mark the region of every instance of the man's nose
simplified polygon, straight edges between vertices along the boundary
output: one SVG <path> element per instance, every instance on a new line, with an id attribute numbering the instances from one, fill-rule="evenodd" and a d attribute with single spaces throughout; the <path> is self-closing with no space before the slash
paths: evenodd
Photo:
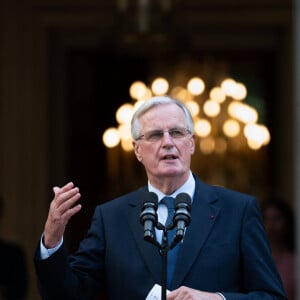
<path id="1" fill-rule="evenodd" d="M 163 132 L 162 141 L 165 143 L 169 143 L 173 144 L 174 141 L 172 137 L 169 132 L 170 131 L 165 131 Z"/>

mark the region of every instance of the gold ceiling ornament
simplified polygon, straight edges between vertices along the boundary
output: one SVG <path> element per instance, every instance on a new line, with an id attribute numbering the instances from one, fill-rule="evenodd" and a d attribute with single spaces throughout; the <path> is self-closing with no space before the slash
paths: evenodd
<path id="1" fill-rule="evenodd" d="M 268 128 L 264 125 L 258 123 L 259 116 L 257 110 L 246 102 L 247 94 L 247 88 L 243 83 L 238 82 L 231 78 L 225 78 L 219 86 L 214 86 L 208 91 L 204 80 L 199 77 L 194 77 L 189 79 L 184 87 L 180 86 L 171 87 L 169 82 L 166 78 L 158 77 L 153 80 L 149 86 L 141 81 L 136 81 L 132 83 L 129 89 L 131 101 L 123 104 L 117 109 L 116 114 L 117 127 L 111 127 L 106 130 L 102 137 L 104 145 L 108 148 L 118 147 L 119 143 L 124 151 L 132 151 L 132 140 L 130 130 L 130 121 L 135 110 L 144 102 L 153 96 L 164 95 L 169 95 L 184 102 L 190 110 L 194 120 L 195 139 L 199 141 L 199 148 L 201 152 L 205 154 L 218 153 L 223 153 L 230 150 L 236 151 L 246 147 L 253 150 L 258 150 L 270 143 L 270 134 Z"/>

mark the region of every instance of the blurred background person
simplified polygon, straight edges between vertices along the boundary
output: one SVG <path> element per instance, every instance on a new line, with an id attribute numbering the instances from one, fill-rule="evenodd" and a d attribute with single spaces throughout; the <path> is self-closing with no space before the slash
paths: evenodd
<path id="1" fill-rule="evenodd" d="M 21 300 L 26 298 L 27 290 L 27 271 L 25 255 L 24 251 L 22 247 L 9 241 L 0 238 L 0 300 Z M 0 220 L 1 222 L 4 212 L 4 208 L 5 204 L 3 198 L 0 197 Z"/>
<path id="2" fill-rule="evenodd" d="M 262 211 L 265 225 L 272 251 L 273 256 L 279 272 L 281 276 L 283 283 L 285 289 L 289 300 L 293 300 L 296 299 L 296 260 L 294 242 L 294 217 L 291 209 L 282 199 L 270 199 L 270 200 L 262 204 Z"/>

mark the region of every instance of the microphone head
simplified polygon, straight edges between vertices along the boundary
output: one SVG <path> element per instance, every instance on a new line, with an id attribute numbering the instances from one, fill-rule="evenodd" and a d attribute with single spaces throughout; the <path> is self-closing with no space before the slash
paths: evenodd
<path id="1" fill-rule="evenodd" d="M 176 210 L 176 207 L 181 206 L 182 203 L 189 212 L 191 209 L 191 197 L 186 193 L 181 193 L 176 196 L 174 204 Z"/>
<path id="2" fill-rule="evenodd" d="M 158 205 L 158 196 L 153 192 L 144 192 L 143 196 L 142 209 L 143 209 L 148 205 L 153 206 L 155 210 L 157 209 Z"/>
<path id="3" fill-rule="evenodd" d="M 175 223 L 177 227 L 180 226 L 188 226 L 190 223 L 191 200 L 190 196 L 186 193 L 181 193 L 176 196 L 175 203 L 175 212 L 173 218 L 173 223 Z"/>
<path id="4" fill-rule="evenodd" d="M 170 249 L 174 248 L 177 243 L 183 239 L 185 232 L 186 227 L 190 224 L 191 219 L 190 216 L 191 204 L 191 200 L 190 196 L 186 193 L 181 193 L 176 196 L 174 203 L 175 209 L 175 210 L 173 218 L 173 224 L 175 225 L 176 229 L 176 234 L 170 246 Z"/>
<path id="5" fill-rule="evenodd" d="M 141 210 L 140 217 L 140 223 L 143 224 L 147 221 L 156 222 L 157 220 L 157 215 L 156 211 L 158 206 L 158 199 L 157 195 L 153 192 L 145 192 L 143 195 L 142 212 Z"/>

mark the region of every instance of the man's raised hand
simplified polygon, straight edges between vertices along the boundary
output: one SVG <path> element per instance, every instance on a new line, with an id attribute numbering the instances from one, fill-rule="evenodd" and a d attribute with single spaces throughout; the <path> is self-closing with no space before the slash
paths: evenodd
<path id="1" fill-rule="evenodd" d="M 49 249 L 55 247 L 59 243 L 63 236 L 65 228 L 71 217 L 80 211 L 82 206 L 76 202 L 82 197 L 79 192 L 79 188 L 74 186 L 74 185 L 71 181 L 64 186 L 60 188 L 55 186 L 53 189 L 54 193 L 54 197 L 51 203 L 47 219 L 44 230 L 44 243 L 45 247 Z"/>

